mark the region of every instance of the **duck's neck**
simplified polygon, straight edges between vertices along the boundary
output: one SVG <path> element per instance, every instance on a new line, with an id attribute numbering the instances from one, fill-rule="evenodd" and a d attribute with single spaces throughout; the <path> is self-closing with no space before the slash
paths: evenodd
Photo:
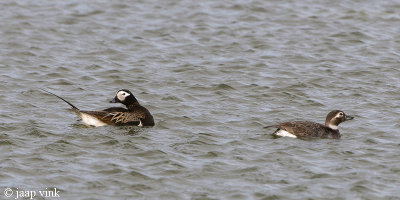
<path id="1" fill-rule="evenodd" d="M 333 124 L 327 124 L 326 122 L 326 126 L 327 126 L 332 129 L 334 130 L 338 130 L 338 126 Z"/>
<path id="2" fill-rule="evenodd" d="M 128 110 L 133 110 L 136 108 L 134 107 L 140 106 L 139 102 L 135 101 L 137 102 L 131 103 L 133 104 L 126 105 L 126 106 Z"/>

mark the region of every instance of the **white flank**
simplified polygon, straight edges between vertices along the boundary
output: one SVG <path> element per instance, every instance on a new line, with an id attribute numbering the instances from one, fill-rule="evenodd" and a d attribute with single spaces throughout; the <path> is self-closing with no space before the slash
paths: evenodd
<path id="1" fill-rule="evenodd" d="M 337 130 L 338 128 L 338 126 L 330 124 L 329 123 L 328 127 L 334 130 Z"/>
<path id="2" fill-rule="evenodd" d="M 90 115 L 83 113 L 81 113 L 81 116 L 80 116 L 82 120 L 85 124 L 94 126 L 98 127 L 99 126 L 103 126 L 107 125 L 107 124 Z"/>
<path id="3" fill-rule="evenodd" d="M 297 136 L 290 133 L 286 131 L 281 129 L 282 130 L 277 131 L 275 134 L 282 137 L 286 137 L 297 138 Z"/>
<path id="4" fill-rule="evenodd" d="M 144 126 L 143 125 L 140 119 L 139 120 L 140 122 L 138 126 L 140 127 Z"/>

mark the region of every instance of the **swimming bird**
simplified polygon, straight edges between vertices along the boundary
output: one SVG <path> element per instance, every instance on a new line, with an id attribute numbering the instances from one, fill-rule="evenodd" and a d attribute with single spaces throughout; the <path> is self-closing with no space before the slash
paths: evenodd
<path id="1" fill-rule="evenodd" d="M 150 113 L 145 107 L 141 106 L 135 97 L 130 91 L 126 89 L 122 89 L 117 92 L 115 96 L 109 103 L 120 103 L 124 104 L 128 108 L 117 107 L 113 107 L 109 108 L 99 111 L 84 111 L 79 109 L 75 106 L 63 98 L 51 92 L 41 89 L 44 91 L 59 98 L 71 106 L 73 110 L 76 114 L 85 124 L 94 126 L 98 127 L 99 126 L 109 125 L 120 126 L 128 125 L 139 126 L 154 126 L 154 121 L 153 117 Z"/>
<path id="2" fill-rule="evenodd" d="M 325 121 L 325 125 L 313 122 L 307 121 L 302 121 L 286 122 L 275 125 L 268 126 L 263 128 L 268 128 L 273 127 L 278 129 L 272 134 L 277 136 L 297 138 L 327 138 L 340 139 L 341 135 L 338 129 L 338 125 L 343 122 L 349 120 L 353 119 L 354 117 L 347 115 L 342 111 L 338 110 L 332 110 L 327 116 Z"/>

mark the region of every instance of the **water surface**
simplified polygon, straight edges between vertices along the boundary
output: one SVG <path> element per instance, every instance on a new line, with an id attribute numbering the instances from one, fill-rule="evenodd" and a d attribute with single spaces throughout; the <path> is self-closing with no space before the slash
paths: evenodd
<path id="1" fill-rule="evenodd" d="M 57 188 L 62 199 L 397 199 L 400 195 L 399 135 L 400 65 L 399 59 L 400 45 L 400 4 L 396 1 L 341 1 L 330 2 L 314 0 L 304 1 L 134 1 L 9 1 L 1 1 L 0 28 L 0 154 L 0 198 L 9 199 L 2 193 L 8 188 L 14 191 L 36 191 Z M 157 121 L 154 128 L 114 127 L 89 128 L 82 124 L 64 102 L 39 90 L 45 88 L 65 98 L 82 110 L 97 110 L 115 106 L 108 103 L 118 89 L 129 88 L 141 103 L 151 111 Z M 342 140 L 302 140 L 287 138 L 272 138 L 273 130 L 261 127 L 289 120 L 309 120 L 323 123 L 327 112 L 339 108 L 356 119 L 341 124 Z"/>

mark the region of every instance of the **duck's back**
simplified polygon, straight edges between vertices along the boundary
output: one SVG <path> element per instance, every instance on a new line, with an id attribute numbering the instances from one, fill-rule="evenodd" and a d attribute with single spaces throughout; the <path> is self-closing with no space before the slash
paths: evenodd
<path id="1" fill-rule="evenodd" d="M 123 126 L 127 125 L 144 126 L 154 126 L 154 121 L 153 117 L 147 109 L 142 106 L 138 105 L 128 109 L 117 107 L 108 108 L 101 111 L 80 111 L 81 113 L 86 114 L 93 117 L 107 125 Z M 85 121 L 84 116 L 80 118 Z"/>
<path id="2" fill-rule="evenodd" d="M 340 138 L 340 134 L 338 130 L 334 130 L 324 125 L 318 123 L 306 121 L 296 121 L 292 122 L 288 122 L 282 123 L 275 127 L 284 130 L 298 137 L 308 137 L 327 138 Z"/>

